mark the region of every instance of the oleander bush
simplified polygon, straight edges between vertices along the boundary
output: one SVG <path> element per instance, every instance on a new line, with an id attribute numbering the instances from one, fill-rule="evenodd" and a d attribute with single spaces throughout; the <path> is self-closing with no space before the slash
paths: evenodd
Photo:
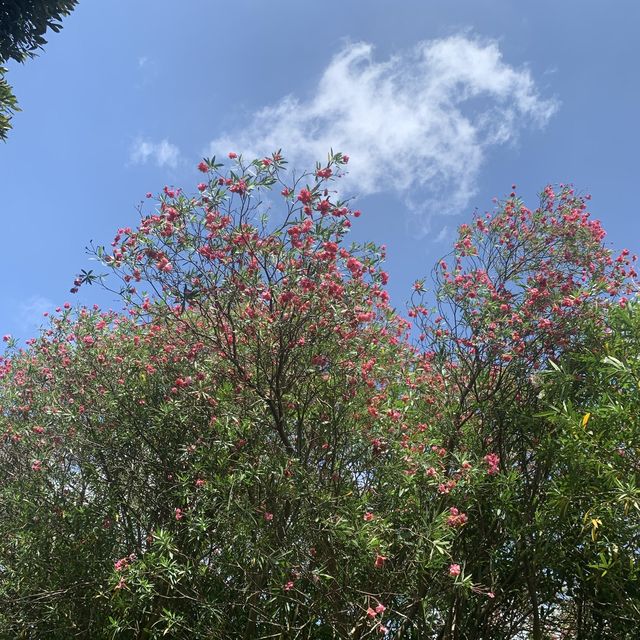
<path id="1" fill-rule="evenodd" d="M 205 158 L 195 196 L 169 186 L 142 208 L 139 227 L 119 229 L 110 247 L 91 248 L 108 274 L 81 273 L 73 290 L 98 280 L 122 297 L 122 312 L 64 306 L 23 350 L 10 339 L 0 370 L 0 637 L 15 638 L 529 638 L 633 638 L 640 620 L 638 578 L 640 515 L 639 468 L 640 309 L 634 301 L 634 259 L 626 250 L 615 258 L 604 242 L 604 230 L 587 212 L 587 200 L 567 188 L 545 188 L 539 208 L 530 211 L 513 192 L 492 214 L 462 226 L 451 255 L 439 262 L 430 278 L 417 281 L 406 319 L 390 305 L 381 247 L 347 243 L 348 229 L 360 216 L 332 187 L 349 160 L 339 153 L 297 179 L 279 153 L 250 163 L 230 153 L 230 166 Z"/>

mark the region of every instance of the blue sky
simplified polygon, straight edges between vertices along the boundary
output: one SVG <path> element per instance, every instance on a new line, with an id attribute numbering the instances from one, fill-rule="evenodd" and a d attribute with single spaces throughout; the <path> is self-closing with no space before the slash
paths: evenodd
<path id="1" fill-rule="evenodd" d="M 640 2 L 572 0 L 526 3 L 503 0 L 325 0 L 322 4 L 301 1 L 141 0 L 82 1 L 38 58 L 21 65 L 11 64 L 9 77 L 22 107 L 7 143 L 0 146 L 0 214 L 2 221 L 0 331 L 24 339 L 36 333 L 43 312 L 74 298 L 67 292 L 77 271 L 92 267 L 83 249 L 91 240 L 107 244 L 118 227 L 134 224 L 143 195 L 171 184 L 193 190 L 200 177 L 195 167 L 202 154 L 242 151 L 261 153 L 277 145 L 302 170 L 333 147 L 351 155 L 350 175 L 340 187 L 344 195 L 355 195 L 363 214 L 353 229 L 353 238 L 387 244 L 392 303 L 403 308 L 413 280 L 427 273 L 437 258 L 448 251 L 452 231 L 476 209 L 491 209 L 493 197 L 505 195 L 513 182 L 530 204 L 545 184 L 567 182 L 593 195 L 592 212 L 603 221 L 611 246 L 639 251 L 640 213 L 635 190 L 640 181 L 638 114 L 640 110 L 640 38 Z M 109 294 L 86 287 L 80 301 L 108 306 L 117 304 Z"/>

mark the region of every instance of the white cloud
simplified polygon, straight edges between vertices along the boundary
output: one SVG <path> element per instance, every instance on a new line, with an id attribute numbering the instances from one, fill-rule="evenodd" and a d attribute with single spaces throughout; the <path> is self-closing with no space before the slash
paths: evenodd
<path id="1" fill-rule="evenodd" d="M 129 159 L 132 164 L 145 164 L 151 160 L 159 167 L 167 166 L 171 168 L 176 168 L 181 158 L 181 154 L 179 148 L 175 145 L 164 139 L 159 142 L 155 142 L 141 138 L 137 138 L 132 145 Z"/>
<path id="2" fill-rule="evenodd" d="M 357 43 L 346 46 L 329 63 L 312 95 L 307 100 L 290 95 L 256 112 L 251 122 L 212 141 L 209 147 L 210 156 L 233 150 L 257 157 L 282 147 L 285 156 L 298 168 L 310 168 L 332 148 L 350 154 L 349 175 L 342 184 L 342 190 L 364 195 L 387 191 L 395 192 L 415 211 L 423 214 L 423 227 L 432 214 L 460 213 L 476 190 L 479 171 L 491 147 L 515 141 L 520 130 L 528 126 L 542 127 L 558 107 L 554 100 L 540 98 L 529 69 L 518 69 L 506 63 L 496 42 L 462 35 L 447 38 L 422 42 L 410 50 L 383 61 L 375 61 L 371 44 Z"/>
<path id="3" fill-rule="evenodd" d="M 43 314 L 46 312 L 52 312 L 54 307 L 53 302 L 49 299 L 40 295 L 33 295 L 17 305 L 15 320 L 21 331 L 30 332 L 37 330 L 44 322 Z"/>
<path id="4" fill-rule="evenodd" d="M 452 239 L 454 235 L 453 231 L 446 225 L 441 228 L 441 229 L 436 236 L 433 241 L 435 243 L 443 243 Z"/>

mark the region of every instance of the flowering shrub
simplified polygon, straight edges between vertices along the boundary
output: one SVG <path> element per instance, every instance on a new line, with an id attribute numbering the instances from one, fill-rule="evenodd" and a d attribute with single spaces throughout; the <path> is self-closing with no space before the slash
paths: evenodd
<path id="1" fill-rule="evenodd" d="M 414 354 L 407 340 L 408 323 L 389 309 L 381 251 L 372 246 L 345 248 L 343 238 L 355 212 L 332 197 L 327 181 L 346 161 L 336 154 L 305 183 L 278 186 L 286 211 L 282 219 L 260 220 L 258 190 L 276 185 L 284 163 L 277 155 L 222 175 L 213 160 L 200 166 L 208 180 L 194 198 L 167 187 L 155 212 L 143 216 L 139 229 L 121 229 L 109 253 L 97 248 L 98 256 L 121 277 L 130 316 L 89 309 L 62 309 L 42 336 L 4 362 L 2 390 L 3 468 L 12 470 L 2 481 L 9 547 L 3 555 L 6 628 L 16 634 L 27 628 L 64 634 L 76 624 L 94 637 L 183 637 L 262 637 L 284 627 L 306 634 L 361 636 L 400 627 L 398 613 L 410 608 L 409 594 L 428 584 L 434 605 L 457 587 L 447 574 L 449 549 L 460 527 L 447 524 L 453 500 L 460 504 L 464 487 L 485 473 L 478 464 L 453 479 L 445 477 L 441 452 L 423 423 L 439 393 L 427 373 L 412 366 Z"/>
<path id="2" fill-rule="evenodd" d="M 548 598 L 547 626 L 578 637 L 631 638 L 640 620 L 638 579 L 640 575 L 638 559 L 640 523 L 640 425 L 638 421 L 638 383 L 640 347 L 640 310 L 636 302 L 609 310 L 605 325 L 590 339 L 589 346 L 568 355 L 541 378 L 540 393 L 548 408 L 543 416 L 548 430 L 538 445 L 548 478 L 538 502 L 536 516 L 542 523 L 531 556 L 548 575 L 539 570 L 539 582 L 557 591 L 555 600 Z"/>
<path id="3" fill-rule="evenodd" d="M 626 254 L 616 262 L 603 247 L 600 227 L 589 220 L 582 201 L 566 190 L 552 202 L 549 190 L 539 211 L 529 212 L 513 197 L 490 219 L 462 229 L 451 270 L 441 263 L 436 276 L 438 318 L 418 299 L 405 320 L 390 308 L 381 248 L 345 244 L 351 221 L 360 215 L 330 189 L 349 159 L 339 153 L 295 181 L 278 153 L 249 163 L 231 153 L 229 170 L 213 159 L 203 160 L 195 196 L 169 186 L 144 210 L 138 228 L 120 228 L 109 249 L 94 248 L 126 303 L 124 314 L 64 305 L 53 317 L 48 329 L 21 351 L 12 339 L 0 366 L 0 629 L 6 637 L 177 638 L 476 638 L 513 638 L 527 629 L 535 639 L 556 631 L 601 620 L 601 637 L 620 628 L 614 579 L 599 581 L 614 593 L 607 601 L 582 573 L 570 576 L 571 565 L 586 571 L 603 556 L 619 583 L 631 579 L 622 566 L 633 559 L 630 524 L 604 545 L 598 528 L 611 528 L 635 505 L 632 489 L 614 493 L 635 465 L 628 433 L 620 433 L 616 447 L 625 452 L 605 481 L 593 459 L 609 449 L 610 440 L 576 457 L 570 397 L 596 417 L 600 386 L 594 382 L 567 390 L 565 373 L 576 353 L 615 334 L 603 296 L 617 301 L 633 270 Z M 566 526 L 572 537 L 550 558 L 549 548 L 566 530 L 553 509 L 564 500 L 574 501 L 592 515 L 572 514 Z M 583 472 L 598 486 L 586 499 L 576 489 Z M 424 335 L 412 345 L 411 320 Z M 74 289 L 97 277 L 84 271 Z"/>
<path id="4" fill-rule="evenodd" d="M 444 374 L 445 411 L 442 419 L 447 451 L 464 451 L 473 459 L 481 458 L 488 475 L 496 477 L 492 484 L 474 486 L 471 518 L 460 539 L 465 555 L 476 554 L 466 568 L 474 582 L 492 585 L 493 598 L 452 601 L 445 634 L 460 626 L 465 637 L 513 638 L 524 629 L 536 640 L 557 632 L 563 638 L 577 627 L 590 628 L 583 611 L 591 606 L 584 601 L 571 613 L 557 602 L 567 603 L 567 585 L 581 583 L 573 597 L 583 597 L 588 589 L 575 575 L 569 580 L 567 568 L 576 573 L 586 566 L 586 561 L 576 562 L 576 546 L 584 544 L 579 535 L 565 549 L 560 542 L 567 532 L 550 527 L 549 503 L 566 468 L 574 468 L 575 444 L 548 414 L 550 401 L 541 393 L 542 372 L 585 350 L 600 349 L 608 319 L 618 306 L 624 308 L 635 289 L 635 257 L 625 250 L 615 258 L 604 245 L 604 229 L 587 212 L 587 198 L 577 196 L 571 188 L 545 188 L 538 208 L 530 211 L 514 192 L 491 214 L 476 217 L 471 225 L 462 225 L 451 255 L 441 260 L 433 271 L 435 309 L 428 309 L 424 281 L 417 281 L 410 315 L 419 324 L 423 357 Z M 574 476 L 572 491 L 583 490 L 579 476 Z M 566 563 L 561 574 L 551 569 L 555 561 Z M 578 402 L 578 397 L 560 395 L 558 402 Z M 595 460 L 606 452 L 591 450 Z"/>

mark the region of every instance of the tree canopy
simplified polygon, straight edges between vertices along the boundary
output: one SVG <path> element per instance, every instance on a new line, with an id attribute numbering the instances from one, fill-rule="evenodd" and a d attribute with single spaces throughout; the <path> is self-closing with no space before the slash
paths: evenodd
<path id="1" fill-rule="evenodd" d="M 45 33 L 50 29 L 57 33 L 62 29 L 62 18 L 70 14 L 77 4 L 78 0 L 3 0 L 0 4 L 0 60 L 7 61 L 11 59 L 21 63 L 33 55 L 46 44 Z"/>
<path id="2" fill-rule="evenodd" d="M 625 251 L 616 256 L 603 244 L 604 232 L 587 210 L 587 200 L 566 187 L 544 189 L 539 208 L 529 209 L 514 192 L 489 215 L 462 226 L 452 252 L 435 266 L 432 278 L 417 280 L 407 319 L 390 306 L 382 247 L 347 243 L 349 229 L 361 215 L 331 189 L 349 159 L 336 153 L 310 173 L 295 177 L 279 154 L 249 162 L 231 153 L 229 167 L 211 158 L 198 165 L 204 176 L 192 195 L 169 186 L 142 208 L 139 227 L 119 229 L 110 246 L 91 249 L 110 276 L 83 271 L 73 289 L 100 280 L 123 298 L 124 312 L 61 306 L 41 334 L 20 350 L 11 339 L 0 368 L 0 634 L 7 637 L 176 638 L 534 638 L 634 638 L 640 621 L 638 536 L 640 529 L 639 455 L 640 307 L 631 299 L 635 258 Z"/>
<path id="3" fill-rule="evenodd" d="M 5 140 L 11 127 L 10 121 L 12 116 L 18 109 L 16 99 L 5 77 L 7 71 L 1 64 L 11 60 L 22 62 L 35 55 L 38 49 L 42 49 L 46 43 L 45 34 L 50 29 L 57 33 L 62 29 L 61 19 L 73 11 L 79 0 L 0 0 L 0 141 Z"/>

